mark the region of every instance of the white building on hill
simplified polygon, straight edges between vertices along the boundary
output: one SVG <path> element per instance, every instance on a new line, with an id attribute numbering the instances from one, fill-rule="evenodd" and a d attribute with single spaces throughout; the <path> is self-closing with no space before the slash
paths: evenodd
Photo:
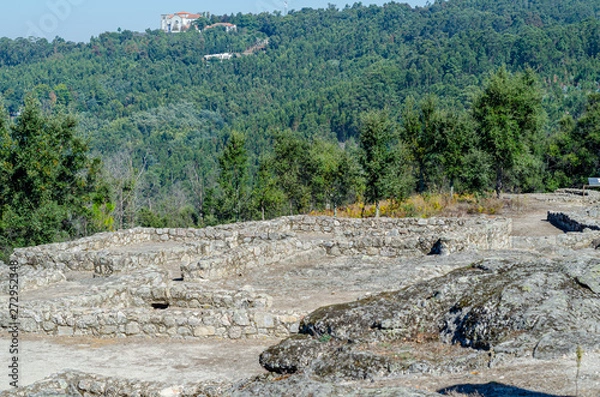
<path id="1" fill-rule="evenodd" d="M 161 14 L 161 30 L 162 30 L 168 33 L 175 32 L 179 32 L 188 30 L 191 26 L 192 22 L 202 17 L 208 18 L 210 15 L 207 13 L 191 13 L 182 11 L 172 14 Z"/>

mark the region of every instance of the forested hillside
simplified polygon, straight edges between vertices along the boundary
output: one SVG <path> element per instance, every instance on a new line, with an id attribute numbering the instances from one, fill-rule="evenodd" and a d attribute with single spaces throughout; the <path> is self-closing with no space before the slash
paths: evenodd
<path id="1" fill-rule="evenodd" d="M 416 192 L 458 191 L 539 191 L 580 184 L 584 178 L 600 173 L 600 22 L 600 0 L 550 2 L 543 0 L 450 0 L 419 8 L 393 2 L 381 7 L 357 4 L 343 8 L 307 9 L 280 14 L 214 16 L 205 23 L 228 22 L 238 25 L 236 33 L 217 28 L 169 35 L 159 31 L 105 33 L 87 43 L 0 38 L 0 89 L 8 113 L 7 124 L 18 122 L 27 95 L 34 97 L 43 113 L 76 117 L 78 134 L 87 141 L 94 156 L 102 157 L 106 202 L 100 215 L 96 207 L 96 224 L 108 227 L 153 226 L 196 226 L 332 208 L 358 201 L 398 200 Z M 205 55 L 228 52 L 241 54 L 229 60 L 204 60 Z M 243 56 L 245 50 L 268 39 L 267 47 Z M 10 161 L 3 164 L 10 173 Z"/>

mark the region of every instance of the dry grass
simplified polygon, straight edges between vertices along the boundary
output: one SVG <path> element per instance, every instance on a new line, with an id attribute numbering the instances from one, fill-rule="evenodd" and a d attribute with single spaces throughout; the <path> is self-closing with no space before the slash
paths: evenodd
<path id="1" fill-rule="evenodd" d="M 427 194 L 423 195 L 414 195 L 403 201 L 380 201 L 380 215 L 386 217 L 404 218 L 409 217 L 423 218 L 436 217 L 458 217 L 477 214 L 497 215 L 501 213 L 505 203 L 504 201 L 496 198 L 491 194 L 481 195 L 465 194 L 461 195 L 455 194 L 451 197 L 447 194 Z M 338 209 L 338 216 L 351 218 L 374 217 L 376 209 L 374 205 L 367 205 L 361 202 Z M 314 211 L 311 215 L 324 215 L 333 216 L 333 211 Z"/>

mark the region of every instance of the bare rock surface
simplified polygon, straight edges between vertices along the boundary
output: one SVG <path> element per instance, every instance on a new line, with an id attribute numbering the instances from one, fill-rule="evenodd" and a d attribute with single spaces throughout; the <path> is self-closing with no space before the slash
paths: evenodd
<path id="1" fill-rule="evenodd" d="M 470 348 L 474 357 L 484 351 L 489 353 L 489 366 L 510 356 L 518 357 L 527 356 L 548 359 L 568 354 L 574 356 L 577 345 L 592 351 L 600 349 L 600 296 L 595 290 L 600 277 L 598 258 L 582 256 L 576 259 L 562 258 L 550 259 L 531 254 L 505 252 L 497 257 L 476 261 L 444 276 L 418 283 L 399 291 L 379 294 L 358 301 L 320 308 L 305 317 L 300 325 L 300 333 L 309 337 L 295 337 L 269 349 L 261 355 L 261 364 L 271 371 L 282 373 L 293 373 L 302 368 L 323 375 L 333 374 L 337 377 L 356 379 L 373 377 L 409 369 L 417 363 L 375 354 L 367 354 L 369 344 L 376 342 L 397 342 L 438 341 Z M 424 361 L 418 364 L 423 367 L 454 372 L 465 369 L 458 361 L 454 367 L 437 358 L 432 362 Z M 346 368 L 341 363 L 353 363 L 352 368 Z"/>

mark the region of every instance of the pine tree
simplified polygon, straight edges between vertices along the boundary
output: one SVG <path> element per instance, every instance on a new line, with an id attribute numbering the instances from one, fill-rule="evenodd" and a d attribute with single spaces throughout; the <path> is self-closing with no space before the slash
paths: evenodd
<path id="1" fill-rule="evenodd" d="M 242 133 L 236 131 L 232 132 L 226 145 L 219 158 L 220 175 L 218 181 L 222 196 L 220 202 L 219 211 L 221 220 L 227 222 L 238 222 L 243 220 L 248 205 L 249 197 L 248 155 L 245 146 L 245 138 Z"/>
<path id="2" fill-rule="evenodd" d="M 389 174 L 392 170 L 392 165 L 395 161 L 393 149 L 393 142 L 396 135 L 395 125 L 390 119 L 387 113 L 379 111 L 370 111 L 363 115 L 361 131 L 359 142 L 362 150 L 362 155 L 360 159 L 363 170 L 365 174 L 365 197 L 367 203 L 374 203 L 376 206 L 376 217 L 379 217 L 380 210 L 379 205 L 380 201 L 388 196 L 391 188 L 390 183 Z"/>

